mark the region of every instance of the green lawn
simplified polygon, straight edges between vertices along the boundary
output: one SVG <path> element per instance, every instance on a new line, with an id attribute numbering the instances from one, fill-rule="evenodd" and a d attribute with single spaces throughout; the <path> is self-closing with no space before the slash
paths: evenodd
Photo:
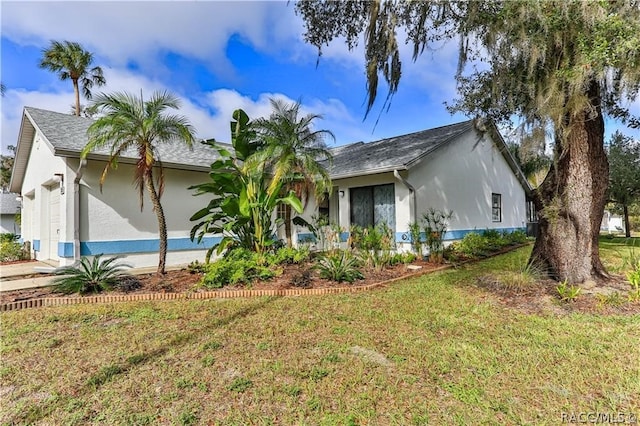
<path id="1" fill-rule="evenodd" d="M 531 248 L 526 248 L 464 268 L 395 283 L 384 289 L 350 295 L 228 300 L 155 302 L 49 308 L 5 313 L 1 315 L 0 420 L 3 424 L 340 424 L 560 424 L 564 416 L 586 412 L 640 414 L 640 316 L 528 315 L 500 305 L 492 295 L 473 285 L 482 273 L 521 268 Z M 605 261 L 629 250 L 613 241 L 602 249 Z"/>

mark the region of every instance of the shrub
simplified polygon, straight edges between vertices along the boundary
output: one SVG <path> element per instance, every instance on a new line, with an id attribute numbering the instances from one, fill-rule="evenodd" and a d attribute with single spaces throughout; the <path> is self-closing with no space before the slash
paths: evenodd
<path id="1" fill-rule="evenodd" d="M 409 224 L 409 231 L 411 239 L 411 245 L 412 249 L 417 256 L 422 256 L 422 246 L 423 244 L 421 238 L 421 231 L 420 224 L 416 222 Z"/>
<path id="2" fill-rule="evenodd" d="M 503 234 L 499 231 L 494 229 L 487 229 L 483 232 L 483 236 L 486 240 L 487 248 L 491 251 L 496 251 L 500 249 L 505 246 L 511 244 L 507 240 L 503 238 Z"/>
<path id="3" fill-rule="evenodd" d="M 507 232 L 502 236 L 511 244 L 522 244 L 526 242 L 527 242 L 527 235 L 525 231 L 519 229 L 512 232 Z"/>
<path id="4" fill-rule="evenodd" d="M 282 247 L 276 251 L 267 258 L 267 263 L 275 265 L 286 264 L 298 264 L 303 262 L 309 259 L 310 255 L 310 250 L 306 247 L 302 248 Z"/>
<path id="5" fill-rule="evenodd" d="M 0 233 L 0 243 L 9 242 L 13 242 L 17 241 L 18 237 L 16 234 L 12 233 Z"/>
<path id="6" fill-rule="evenodd" d="M 320 276 L 324 278 L 339 282 L 347 281 L 351 283 L 358 279 L 363 279 L 364 277 L 361 271 L 359 270 L 360 264 L 359 260 L 349 251 L 338 251 L 338 252 L 325 255 L 319 258 L 318 264 L 316 266 L 320 272 Z"/>
<path id="7" fill-rule="evenodd" d="M 114 263 L 123 256 L 118 256 L 102 259 L 102 253 L 91 259 L 86 257 L 82 257 L 79 262 L 73 265 L 59 268 L 55 270 L 54 274 L 60 277 L 54 279 L 53 284 L 56 290 L 66 294 L 75 293 L 83 294 L 111 289 L 116 286 L 120 280 L 129 276 L 123 273 L 124 268 L 130 268 L 130 265 Z"/>
<path id="8" fill-rule="evenodd" d="M 471 232 L 466 234 L 463 239 L 456 244 L 456 250 L 464 256 L 472 258 L 476 258 L 485 256 L 490 253 L 489 246 L 487 240 L 484 236 L 479 234 L 475 232 Z"/>
<path id="9" fill-rule="evenodd" d="M 0 244 L 0 262 L 8 262 L 13 261 L 24 260 L 29 258 L 29 254 L 24 251 L 23 245 L 15 241 L 2 241 Z"/>
<path id="10" fill-rule="evenodd" d="M 442 261 L 444 248 L 443 240 L 448 226 L 448 221 L 453 215 L 453 211 L 447 212 L 431 208 L 423 215 L 423 220 L 425 224 L 424 229 L 426 237 L 426 243 L 429 249 L 430 259 L 438 263 Z"/>
<path id="11" fill-rule="evenodd" d="M 206 287 L 211 288 L 220 288 L 226 285 L 233 284 L 249 284 L 255 280 L 259 279 L 266 280 L 273 278 L 276 274 L 276 270 L 266 263 L 265 257 L 246 249 L 238 248 L 226 253 L 224 257 L 214 262 L 207 265 L 205 274 L 202 280 L 202 284 Z"/>

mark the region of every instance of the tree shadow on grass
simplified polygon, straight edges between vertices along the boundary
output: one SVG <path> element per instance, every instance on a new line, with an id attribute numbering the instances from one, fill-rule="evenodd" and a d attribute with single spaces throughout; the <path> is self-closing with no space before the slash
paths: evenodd
<path id="1" fill-rule="evenodd" d="M 102 367 L 81 386 L 71 391 L 69 396 L 57 395 L 53 399 L 23 407 L 8 423 L 13 424 L 36 423 L 44 419 L 52 413 L 56 407 L 66 406 L 75 398 L 71 395 L 81 395 L 88 391 L 97 391 L 101 386 L 122 375 L 126 374 L 134 368 L 159 358 L 171 350 L 193 342 L 203 333 L 209 333 L 218 328 L 226 326 L 238 320 L 242 319 L 263 308 L 280 297 L 275 296 L 260 299 L 256 302 L 235 311 L 224 317 L 211 322 L 208 326 L 201 329 L 196 333 L 186 333 L 178 334 L 168 340 L 166 344 L 159 348 L 130 356 L 125 362 L 112 364 Z"/>

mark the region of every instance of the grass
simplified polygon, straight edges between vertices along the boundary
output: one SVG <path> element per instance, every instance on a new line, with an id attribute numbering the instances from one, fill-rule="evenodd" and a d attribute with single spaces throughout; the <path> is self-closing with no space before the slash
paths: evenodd
<path id="1" fill-rule="evenodd" d="M 499 305 L 491 295 L 474 285 L 478 277 L 501 270 L 518 272 L 531 247 L 462 268 L 396 283 L 385 289 L 351 295 L 199 301 L 151 302 L 60 307 L 10 312 L 1 314 L 0 423 L 5 424 L 321 424 L 559 424 L 564 413 L 595 412 L 640 414 L 640 367 L 637 343 L 640 339 L 639 316 L 529 315 Z M 613 253 L 624 246 L 603 247 L 604 261 Z"/>

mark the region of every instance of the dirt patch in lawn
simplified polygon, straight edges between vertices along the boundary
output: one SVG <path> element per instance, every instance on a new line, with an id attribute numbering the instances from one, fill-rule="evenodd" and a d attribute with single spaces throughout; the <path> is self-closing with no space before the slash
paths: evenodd
<path id="1" fill-rule="evenodd" d="M 365 279 L 359 280 L 352 283 L 344 282 L 340 283 L 321 278 L 317 270 L 313 269 L 311 264 L 305 264 L 283 265 L 280 274 L 268 281 L 256 281 L 249 285 L 226 286 L 220 289 L 212 289 L 204 287 L 200 284 L 203 274 L 184 269 L 168 271 L 165 275 L 159 276 L 154 273 L 135 275 L 131 291 L 109 291 L 100 293 L 110 295 L 133 294 L 168 293 L 194 293 L 212 291 L 222 292 L 247 289 L 258 290 L 315 289 L 364 286 L 375 284 L 406 276 L 421 274 L 442 268 L 445 265 L 432 263 L 425 261 L 415 261 L 410 266 L 404 264 L 386 268 L 380 271 L 369 269 L 364 270 Z M 51 287 L 38 288 L 10 291 L 0 293 L 0 304 L 13 302 L 45 298 L 66 297 L 88 297 L 94 294 L 85 296 L 77 295 L 67 295 L 57 292 Z M 309 271 L 309 278 L 301 281 L 299 277 L 303 275 L 305 271 Z"/>
<path id="2" fill-rule="evenodd" d="M 536 314 L 549 313 L 562 316 L 574 313 L 583 313 L 603 315 L 633 315 L 640 314 L 640 300 L 630 300 L 631 286 L 621 276 L 614 276 L 608 281 L 588 281 L 577 286 L 580 290 L 574 301 L 561 301 L 558 290 L 559 283 L 549 279 L 539 279 L 531 283 L 514 285 L 514 281 L 499 275 L 486 275 L 477 278 L 477 286 L 494 295 L 502 305 L 530 314 Z"/>

